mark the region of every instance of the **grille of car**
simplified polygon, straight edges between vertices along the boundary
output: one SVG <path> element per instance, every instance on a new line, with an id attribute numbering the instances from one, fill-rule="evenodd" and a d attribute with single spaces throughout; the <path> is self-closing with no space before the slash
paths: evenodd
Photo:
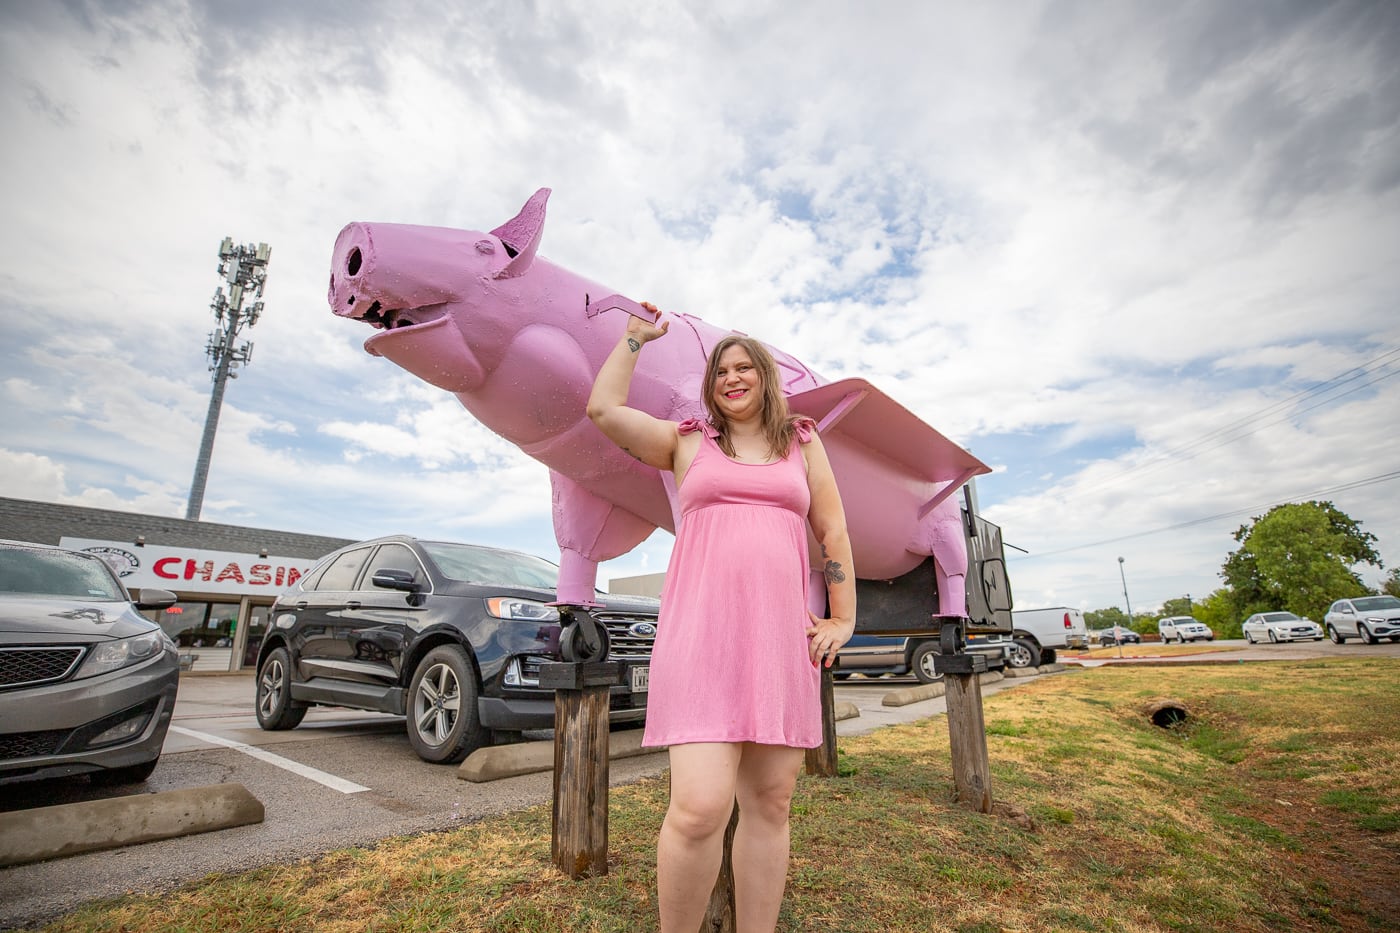
<path id="1" fill-rule="evenodd" d="M 655 637 L 656 617 L 644 616 L 610 615 L 595 612 L 594 617 L 606 627 L 609 639 L 609 647 L 608 660 L 619 661 L 644 661 L 650 658 Z M 652 629 L 651 634 L 641 634 L 631 631 L 632 625 L 650 625 Z"/>
<path id="2" fill-rule="evenodd" d="M 0 649 L 0 688 L 32 685 L 62 680 L 75 668 L 84 651 L 82 646 L 67 647 L 21 647 Z"/>
<path id="3" fill-rule="evenodd" d="M 33 757 L 47 756 L 55 754 L 68 734 L 68 730 L 48 730 L 0 735 L 0 760 L 12 760 Z"/>

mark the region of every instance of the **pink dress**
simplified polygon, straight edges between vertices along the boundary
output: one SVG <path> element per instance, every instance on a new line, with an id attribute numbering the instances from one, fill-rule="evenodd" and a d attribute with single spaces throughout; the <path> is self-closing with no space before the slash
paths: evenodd
<path id="1" fill-rule="evenodd" d="M 820 672 L 810 661 L 806 636 L 809 574 L 807 515 L 810 503 L 805 461 L 798 444 L 809 441 L 814 423 L 805 419 L 797 423 L 797 437 L 784 459 L 768 464 L 745 464 L 729 459 L 717 444 L 715 428 L 701 421 L 684 421 L 678 428 L 683 435 L 704 429 L 699 451 L 679 485 L 680 522 L 662 596 L 662 605 L 652 659 L 644 746 L 707 742 L 749 742 L 807 748 L 821 745 Z"/>

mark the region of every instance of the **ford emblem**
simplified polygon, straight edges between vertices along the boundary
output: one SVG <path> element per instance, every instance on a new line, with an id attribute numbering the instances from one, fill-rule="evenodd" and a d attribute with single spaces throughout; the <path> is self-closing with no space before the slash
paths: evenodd
<path id="1" fill-rule="evenodd" d="M 630 635 L 637 637 L 654 637 L 656 633 L 656 625 L 650 622 L 637 622 L 629 626 L 628 631 Z"/>

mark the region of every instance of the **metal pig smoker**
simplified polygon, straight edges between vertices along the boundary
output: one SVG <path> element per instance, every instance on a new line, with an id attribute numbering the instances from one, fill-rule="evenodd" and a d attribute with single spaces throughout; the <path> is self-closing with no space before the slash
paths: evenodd
<path id="1" fill-rule="evenodd" d="M 328 298 L 334 313 L 375 327 L 364 348 L 456 396 L 474 417 L 550 469 L 554 527 L 561 552 L 560 603 L 592 606 L 597 564 L 630 551 L 658 527 L 676 531 L 675 490 L 672 478 L 632 459 L 606 440 L 584 413 L 593 378 L 633 314 L 651 316 L 634 301 L 538 256 L 549 189 L 540 189 L 515 217 L 490 232 L 378 223 L 350 223 L 335 242 Z M 924 616 L 965 617 L 969 534 L 953 493 L 988 467 L 861 378 L 828 382 L 787 353 L 771 346 L 791 408 L 817 421 L 843 496 L 858 575 L 865 581 L 893 581 L 919 569 L 924 588 Z M 690 315 L 669 313 L 670 336 L 647 347 L 632 383 L 630 403 L 662 419 L 704 418 L 700 384 L 708 351 L 729 332 Z M 825 586 L 814 567 L 813 610 L 824 611 Z"/>

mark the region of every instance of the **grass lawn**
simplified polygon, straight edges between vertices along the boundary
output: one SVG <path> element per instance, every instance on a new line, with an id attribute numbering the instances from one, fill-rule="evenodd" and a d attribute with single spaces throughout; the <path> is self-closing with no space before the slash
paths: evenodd
<path id="1" fill-rule="evenodd" d="M 996 815 L 973 813 L 953 803 L 947 727 L 942 717 L 839 741 L 842 777 L 801 779 L 795 800 L 789 882 L 780 931 L 1165 931 L 1400 930 L 1400 664 L 1390 658 L 1142 668 L 1107 666 L 1039 678 L 984 699 Z M 180 889 L 91 906 L 45 929 L 55 931 L 619 931 L 654 930 L 655 841 L 668 795 L 664 777 L 613 790 L 610 802 L 610 870 L 606 877 L 571 883 L 551 867 L 548 805 L 446 832 L 394 839 L 293 864 L 204 880 Z M 1190 718 L 1168 730 L 1153 725 L 1142 711 L 1162 696 L 1184 702 Z"/>

